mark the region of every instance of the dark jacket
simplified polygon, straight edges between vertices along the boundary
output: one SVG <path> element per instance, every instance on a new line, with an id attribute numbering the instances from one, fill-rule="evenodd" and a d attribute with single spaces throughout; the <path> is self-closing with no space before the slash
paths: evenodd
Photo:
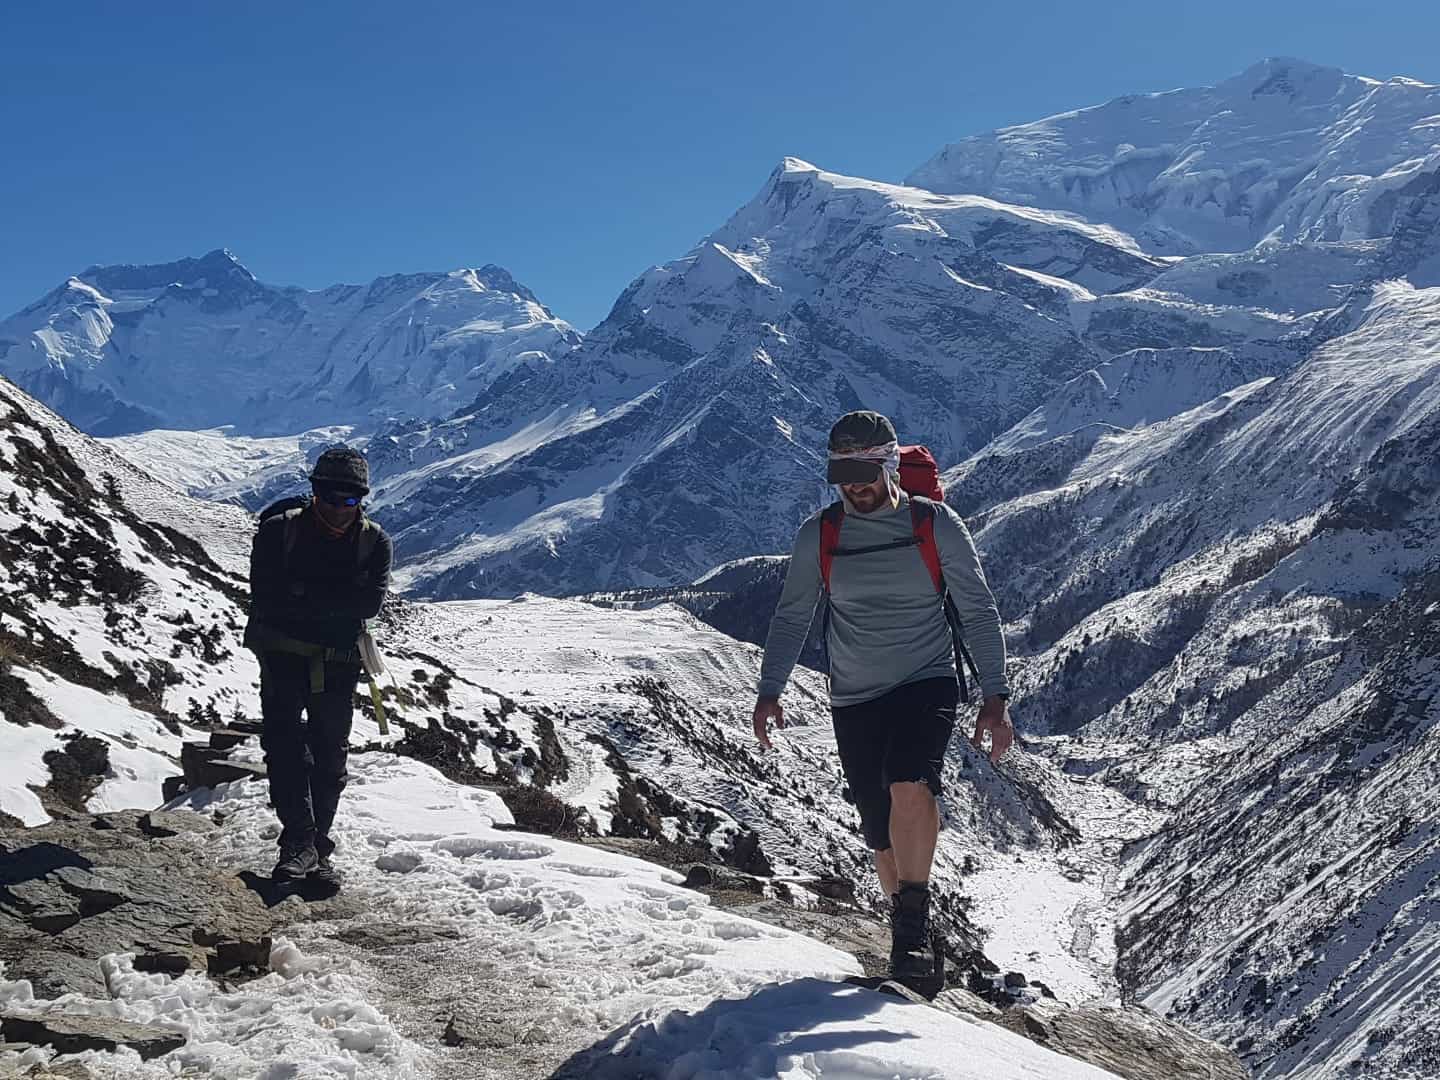
<path id="1" fill-rule="evenodd" d="M 256 624 L 301 641 L 343 649 L 353 648 L 366 620 L 378 615 L 388 590 L 393 551 L 389 537 L 373 521 L 369 525 L 378 532 L 366 565 L 359 566 L 360 517 L 342 537 L 332 537 L 321 528 L 311 507 L 299 515 L 295 544 L 287 559 L 284 551 L 285 515 L 275 515 L 262 522 L 253 541 L 250 572 L 251 610 L 246 643 L 251 642 Z"/>

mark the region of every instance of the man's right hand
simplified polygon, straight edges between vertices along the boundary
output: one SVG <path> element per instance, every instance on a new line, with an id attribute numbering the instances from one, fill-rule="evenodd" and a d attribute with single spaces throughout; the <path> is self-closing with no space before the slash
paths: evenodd
<path id="1" fill-rule="evenodd" d="M 777 698 L 760 696 L 757 700 L 753 716 L 754 733 L 764 749 L 768 750 L 772 748 L 772 743 L 769 737 L 768 723 L 773 719 L 778 728 L 785 728 L 784 711 Z"/>

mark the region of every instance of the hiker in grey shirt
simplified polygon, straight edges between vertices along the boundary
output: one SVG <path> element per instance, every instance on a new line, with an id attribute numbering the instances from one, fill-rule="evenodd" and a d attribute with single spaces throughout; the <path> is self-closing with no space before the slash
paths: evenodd
<path id="1" fill-rule="evenodd" d="M 830 661 L 832 718 L 843 772 L 859 812 L 883 890 L 892 898 L 891 975 L 932 993 L 939 988 L 929 930 L 929 877 L 940 826 L 941 766 L 956 719 L 959 691 L 954 640 L 937 584 L 949 590 L 978 671 L 983 697 L 972 742 L 979 749 L 986 731 L 991 735 L 991 760 L 998 760 L 1013 742 L 1004 642 L 997 610 L 966 525 L 945 503 L 909 495 L 898 482 L 899 448 L 893 424 L 878 412 L 862 411 L 843 415 L 830 431 L 827 479 L 840 487 L 841 502 L 802 523 L 766 644 L 753 720 L 756 737 L 769 749 L 769 723 L 785 726 L 780 696 L 803 647 L 818 601 L 829 602 L 826 645 Z"/>

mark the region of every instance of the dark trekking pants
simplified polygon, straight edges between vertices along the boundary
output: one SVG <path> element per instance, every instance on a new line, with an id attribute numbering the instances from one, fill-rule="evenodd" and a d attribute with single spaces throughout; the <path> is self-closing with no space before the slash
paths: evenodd
<path id="1" fill-rule="evenodd" d="M 312 692 L 310 658 L 290 653 L 266 652 L 260 656 L 263 724 L 262 745 L 268 772 L 271 801 L 281 822 L 280 847 L 287 851 L 313 844 L 321 857 L 330 855 L 335 846 L 329 835 L 348 775 L 346 769 L 355 690 L 362 670 L 358 665 L 325 662 L 323 691 Z"/>

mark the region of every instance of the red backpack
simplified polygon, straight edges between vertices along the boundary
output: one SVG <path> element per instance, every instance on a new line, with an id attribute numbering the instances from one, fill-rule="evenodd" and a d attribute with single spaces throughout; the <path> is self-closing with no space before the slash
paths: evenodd
<path id="1" fill-rule="evenodd" d="M 847 549 L 840 546 L 840 531 L 845 515 L 844 501 L 833 502 L 821 515 L 819 563 L 822 579 L 827 595 L 822 637 L 828 665 L 829 592 L 833 560 L 837 557 L 861 555 L 906 546 L 916 546 L 942 602 L 954 645 L 961 700 L 969 702 L 965 667 L 967 663 L 978 683 L 979 675 L 963 641 L 963 629 L 959 615 L 945 583 L 934 533 L 935 504 L 944 501 L 937 462 L 927 447 L 917 445 L 900 447 L 899 485 L 911 498 L 912 537 L 886 544 Z"/>

